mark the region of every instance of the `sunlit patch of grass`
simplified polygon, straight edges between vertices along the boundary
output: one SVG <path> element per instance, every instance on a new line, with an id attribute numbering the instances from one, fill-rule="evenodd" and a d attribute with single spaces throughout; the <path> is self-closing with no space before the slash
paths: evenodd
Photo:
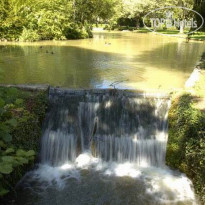
<path id="1" fill-rule="evenodd" d="M 193 33 L 190 37 L 191 39 L 196 40 L 205 40 L 205 32 L 197 32 Z"/>
<path id="2" fill-rule="evenodd" d="M 147 33 L 151 32 L 151 31 L 145 28 L 140 28 L 136 30 L 134 30 L 134 32 L 139 33 Z"/>
<path id="3" fill-rule="evenodd" d="M 155 32 L 158 32 L 164 34 L 172 35 L 173 34 L 179 34 L 179 30 L 158 30 Z"/>
<path id="4" fill-rule="evenodd" d="M 187 30 L 184 30 L 184 32 L 182 35 L 178 29 L 157 29 L 155 32 L 168 35 L 180 35 L 178 36 L 184 35 L 186 38 L 186 35 L 191 31 Z M 201 41 L 205 40 L 205 32 L 196 32 L 192 34 L 189 37 L 190 39 L 195 40 L 203 40 Z M 151 31 L 146 28 L 140 28 L 136 30 L 134 30 L 134 32 L 139 33 L 145 33 L 154 32 L 152 31 Z"/>

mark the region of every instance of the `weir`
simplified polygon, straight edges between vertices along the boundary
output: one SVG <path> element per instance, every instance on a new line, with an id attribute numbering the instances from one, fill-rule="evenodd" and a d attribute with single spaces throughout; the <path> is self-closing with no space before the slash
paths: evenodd
<path id="1" fill-rule="evenodd" d="M 183 174 L 179 172 L 171 170 L 165 165 L 166 146 L 168 137 L 167 130 L 167 115 L 170 104 L 169 96 L 152 94 L 146 94 L 138 92 L 121 90 L 69 90 L 50 88 L 49 95 L 49 109 L 45 120 L 41 145 L 40 162 L 35 169 L 25 175 L 20 184 L 24 191 L 19 191 L 18 200 L 19 204 L 31 204 L 40 205 L 49 204 L 51 201 L 57 204 L 86 205 L 84 204 L 110 204 L 114 205 L 125 204 L 146 205 L 155 204 L 173 205 L 182 204 L 192 205 L 197 204 L 191 181 Z"/>
<path id="2" fill-rule="evenodd" d="M 43 164 L 48 164 L 52 166 L 60 166 L 69 162 L 74 162 L 79 155 L 85 152 L 90 152 L 93 156 L 109 162 L 119 162 L 117 163 L 130 162 L 134 163 L 140 166 L 155 166 L 160 167 L 164 166 L 167 138 L 167 115 L 170 99 L 166 96 L 162 96 L 146 95 L 142 93 L 128 92 L 121 90 L 77 90 L 75 91 L 51 88 L 49 93 L 50 105 L 49 111 L 45 121 L 41 152 L 41 159 Z"/>

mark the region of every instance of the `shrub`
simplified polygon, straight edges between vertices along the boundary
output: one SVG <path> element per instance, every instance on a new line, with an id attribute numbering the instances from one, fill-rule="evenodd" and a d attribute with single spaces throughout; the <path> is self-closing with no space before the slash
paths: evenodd
<path id="1" fill-rule="evenodd" d="M 17 182 L 33 164 L 35 156 L 35 153 L 38 149 L 38 145 L 41 134 L 41 126 L 45 113 L 47 101 L 46 94 L 44 93 L 35 93 L 18 90 L 14 88 L 0 88 L 0 196 L 3 196 L 9 192 L 14 190 L 15 185 Z"/>
<path id="2" fill-rule="evenodd" d="M 204 172 L 205 168 L 205 113 L 193 107 L 193 97 L 188 94 L 184 94 L 178 98 L 173 102 L 169 112 L 169 135 L 167 149 L 166 162 L 170 167 L 178 169 L 186 174 L 193 182 L 194 187 L 196 192 L 200 197 L 203 202 L 205 202 L 205 176 Z"/>
<path id="3" fill-rule="evenodd" d="M 81 39 L 88 38 L 92 35 L 91 32 L 88 27 L 78 26 L 80 25 L 74 24 L 70 24 L 66 29 L 65 27 L 64 33 L 66 38 L 69 39 Z"/>
<path id="4" fill-rule="evenodd" d="M 38 34 L 36 30 L 35 31 L 31 29 L 24 28 L 22 33 L 19 39 L 21 41 L 29 41 L 31 42 L 40 40 L 40 36 Z"/>
<path id="5" fill-rule="evenodd" d="M 200 64 L 201 69 L 205 69 L 205 51 L 202 55 L 201 60 L 201 66 Z"/>

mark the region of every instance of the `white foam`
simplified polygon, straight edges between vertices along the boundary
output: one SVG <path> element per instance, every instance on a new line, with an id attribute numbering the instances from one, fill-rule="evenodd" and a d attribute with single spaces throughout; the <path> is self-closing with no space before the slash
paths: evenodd
<path id="1" fill-rule="evenodd" d="M 38 169 L 32 172 L 31 176 L 33 180 L 47 183 L 43 183 L 42 188 L 46 188 L 50 186 L 55 186 L 58 188 L 63 189 L 66 183 L 69 183 L 69 180 L 74 179 L 80 181 L 82 176 L 81 175 L 81 170 L 85 169 L 92 170 L 92 174 L 99 173 L 105 177 L 109 177 L 111 181 L 113 177 L 130 177 L 134 180 L 141 180 L 144 185 L 145 185 L 146 193 L 152 196 L 159 202 L 164 204 L 169 203 L 173 204 L 174 203 L 190 201 L 194 203 L 191 204 L 196 204 L 195 194 L 194 194 L 191 181 L 183 174 L 178 173 L 180 172 L 175 172 L 166 167 L 162 168 L 150 167 L 138 167 L 137 164 L 132 163 L 128 162 L 123 163 L 109 162 L 104 162 L 98 158 L 94 157 L 88 152 L 82 154 L 77 157 L 75 162 L 68 162 L 63 165 L 58 167 L 54 167 L 47 165 L 40 165 Z"/>
<path id="2" fill-rule="evenodd" d="M 47 188 L 47 187 L 55 185 L 58 188 L 64 188 L 65 184 L 65 182 L 69 179 L 74 178 L 72 179 L 80 180 L 80 175 L 79 170 L 75 169 L 73 165 L 68 163 L 58 167 L 54 167 L 44 164 L 40 164 L 38 168 L 32 172 L 31 171 L 32 180 L 33 180 L 44 183 L 41 186 L 41 188 Z"/>
<path id="3" fill-rule="evenodd" d="M 191 181 L 183 174 L 178 173 L 174 172 L 169 169 L 150 168 L 152 169 L 147 170 L 148 172 L 145 171 L 145 182 L 147 187 L 146 192 L 153 196 L 155 196 L 156 200 L 165 203 L 176 203 L 182 201 L 192 201 L 194 205 L 196 202 L 195 194 L 194 194 Z"/>
<path id="4" fill-rule="evenodd" d="M 76 158 L 75 162 L 77 167 L 80 168 L 87 168 L 92 165 L 97 163 L 101 160 L 98 158 L 93 157 L 91 153 L 90 152 L 86 152 L 86 153 L 81 154 Z"/>

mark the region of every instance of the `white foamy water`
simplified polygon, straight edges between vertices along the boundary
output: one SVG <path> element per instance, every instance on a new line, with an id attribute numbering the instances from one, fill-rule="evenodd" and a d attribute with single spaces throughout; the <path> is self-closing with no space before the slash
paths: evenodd
<path id="1" fill-rule="evenodd" d="M 192 183 L 185 175 L 175 171 L 171 171 L 168 167 L 161 168 L 153 167 L 138 167 L 136 164 L 128 162 L 122 163 L 109 162 L 105 162 L 98 158 L 93 157 L 90 152 L 88 152 L 81 154 L 76 158 L 75 162 L 66 163 L 58 167 L 54 167 L 40 163 L 39 168 L 27 175 L 28 179 L 25 181 L 30 182 L 34 181 L 38 184 L 39 190 L 39 194 L 46 190 L 50 187 L 54 187 L 58 190 L 65 191 L 65 193 L 70 180 L 75 180 L 79 187 L 84 185 L 80 184 L 84 181 L 84 178 L 90 178 L 91 181 L 96 176 L 95 182 L 98 183 L 102 181 L 108 180 L 112 181 L 118 178 L 126 179 L 127 177 L 131 178 L 134 183 L 142 185 L 145 192 L 139 194 L 145 194 L 145 193 L 149 196 L 159 204 L 176 204 L 180 202 L 184 202 L 188 204 L 197 204 L 195 196 L 192 187 Z M 83 174 L 86 170 L 87 175 Z M 126 182 L 128 186 L 130 182 Z M 75 186 L 76 191 L 79 190 Z M 89 172 L 91 176 L 88 174 Z"/>

